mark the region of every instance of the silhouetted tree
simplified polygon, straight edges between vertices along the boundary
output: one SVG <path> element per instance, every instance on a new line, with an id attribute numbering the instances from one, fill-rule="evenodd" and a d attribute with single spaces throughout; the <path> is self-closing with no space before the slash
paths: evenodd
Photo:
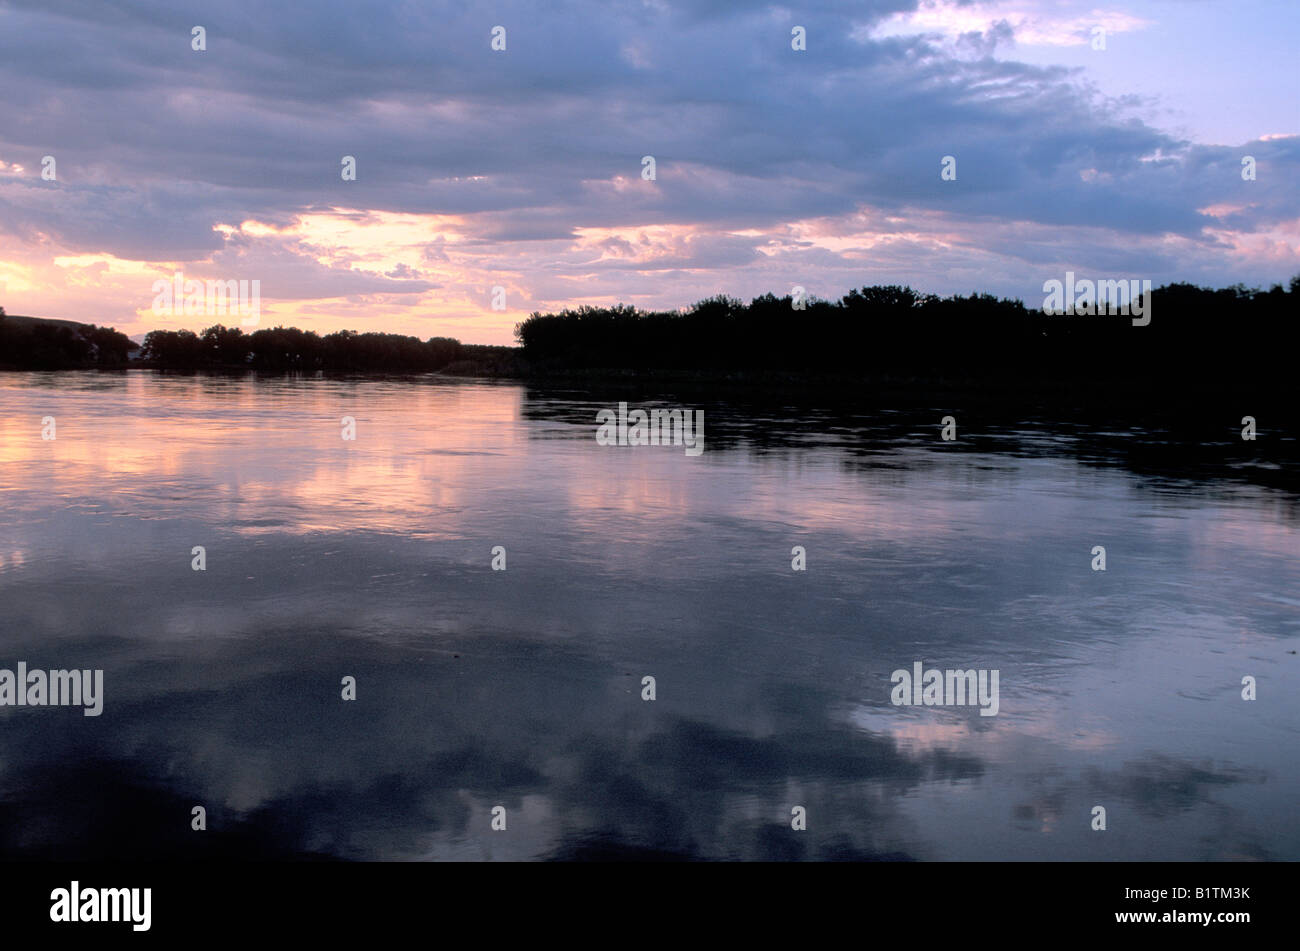
<path id="1" fill-rule="evenodd" d="M 1131 314 L 1048 315 L 1021 302 L 978 293 L 940 298 L 895 285 L 854 288 L 836 303 L 813 299 L 797 310 L 791 297 L 759 296 L 746 305 L 727 297 L 711 297 L 682 312 L 646 312 L 624 305 L 567 309 L 555 314 L 533 313 L 514 330 L 528 363 L 540 370 L 593 368 L 632 369 L 824 371 L 849 375 L 927 379 L 954 377 L 1017 380 L 1058 378 L 1203 381 L 1217 379 L 1287 379 L 1296 338 L 1299 274 L 1290 281 L 1288 294 L 1278 285 L 1265 292 L 1239 284 L 1218 290 L 1176 283 L 1155 289 L 1144 306 L 1155 304 L 1150 325 L 1134 328 Z M 1227 359 L 1245 346 L 1250 357 Z"/>
<path id="2" fill-rule="evenodd" d="M 123 334 L 111 328 L 88 325 L 69 326 L 41 321 L 11 319 L 0 313 L 0 366 L 22 369 L 69 369 L 122 366 L 126 363 L 128 353 L 137 346 Z"/>

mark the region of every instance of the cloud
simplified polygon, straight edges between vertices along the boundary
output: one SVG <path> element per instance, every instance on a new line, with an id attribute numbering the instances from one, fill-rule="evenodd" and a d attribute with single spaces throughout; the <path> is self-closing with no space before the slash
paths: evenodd
<path id="1" fill-rule="evenodd" d="M 510 285 L 512 308 L 602 298 L 671 308 L 718 291 L 751 295 L 802 282 L 834 295 L 878 276 L 948 293 L 987 270 L 990 290 L 1005 294 L 1036 281 L 1045 241 L 1078 270 L 1124 259 L 1186 269 L 1142 277 L 1204 280 L 1223 272 L 1226 247 L 1233 280 L 1271 281 L 1300 269 L 1300 247 L 1292 240 L 1300 139 L 1281 132 L 1234 149 L 1198 145 L 1135 119 L 1132 101 L 1102 98 L 1076 70 L 992 58 L 1007 42 L 1066 42 L 1089 17 L 1122 31 L 1148 26 L 1134 15 L 1041 4 L 833 3 L 806 15 L 764 3 L 575 4 L 540 16 L 524 2 L 503 4 L 489 18 L 459 5 L 317 4 L 307 13 L 236 0 L 221 4 L 15 1 L 0 11 L 0 215 L 11 309 L 77 317 L 49 262 L 56 256 L 97 255 L 167 267 L 261 270 L 302 301 L 338 300 L 331 319 L 357 319 L 350 302 L 378 294 L 406 295 L 407 323 L 438 334 L 477 321 L 480 341 L 507 342 L 514 318 L 487 310 L 479 286 Z M 865 214 L 885 223 L 858 242 L 798 244 L 809 222 L 851 224 Z M 590 247 L 596 234 L 674 235 L 654 251 Z M 109 286 L 100 301 L 113 319 L 136 308 Z M 1239 178 L 1241 155 L 1254 154 L 1263 173 L 1251 184 Z M 497 22 L 507 27 L 507 51 L 492 52 L 488 32 Z M 40 159 L 57 156 L 59 181 L 40 181 Z M 190 50 L 190 26 L 207 28 L 207 50 Z M 789 48 L 795 23 L 808 29 L 808 51 Z M 939 180 L 944 155 L 957 158 L 957 181 Z M 1227 203 L 1242 209 L 1226 219 L 1199 210 Z M 342 156 L 356 158 L 356 181 L 340 177 Z M 656 157 L 656 180 L 641 179 L 643 155 Z"/>
<path id="2" fill-rule="evenodd" d="M 1031 45 L 1060 46 L 1082 46 L 1091 42 L 1093 31 L 1099 28 L 1110 34 L 1133 32 L 1153 25 L 1152 21 L 1121 11 L 1076 3 L 1045 5 L 1026 0 L 991 0 L 987 2 L 971 2 L 967 0 L 923 0 L 913 9 L 897 13 L 877 25 L 873 34 L 883 36 L 914 32 L 929 33 L 967 43 L 988 44 L 1011 41 Z"/>

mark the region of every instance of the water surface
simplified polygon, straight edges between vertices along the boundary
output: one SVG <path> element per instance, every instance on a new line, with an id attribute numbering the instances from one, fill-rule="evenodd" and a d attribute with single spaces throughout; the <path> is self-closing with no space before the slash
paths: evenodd
<path id="1" fill-rule="evenodd" d="M 10 858 L 213 856 L 420 860 L 554 858 L 1239 860 L 1300 858 L 1297 669 L 1300 599 L 1296 495 L 1276 478 L 1241 478 L 1242 470 L 1153 472 L 1092 457 L 1083 440 L 1100 426 L 1033 416 L 962 428 L 953 444 L 937 438 L 942 407 L 836 413 L 705 401 L 705 453 L 693 458 L 677 447 L 599 447 L 595 415 L 627 395 L 453 380 L 342 380 L 129 374 L 0 374 L 0 667 L 103 668 L 106 698 L 99 718 L 66 708 L 0 707 L 0 854 Z M 1000 670 L 1000 709 L 893 706 L 889 674 L 913 665 Z M 1162 435 L 1116 425 L 1109 438 L 1159 443 Z M 807 571 L 791 571 L 792 547 L 807 549 Z M 1107 571 L 1091 570 L 1093 546 L 1107 548 Z M 1091 830 L 1093 806 L 1107 808 L 1107 831 Z M 207 831 L 191 830 L 193 806 L 207 809 Z M 1256 677 L 1258 700 L 1241 699 L 1244 675 Z M 793 807 L 807 809 L 807 831 L 791 830 Z M 356 677 L 357 700 L 341 699 L 342 677 Z M 506 548 L 507 570 L 491 570 L 493 546 Z M 193 547 L 206 548 L 206 571 L 191 570 Z M 356 441 L 341 439 L 343 416 L 356 419 Z M 496 805 L 506 807 L 507 830 L 491 830 Z M 655 677 L 656 700 L 641 699 L 644 676 Z M 41 439 L 43 417 L 55 417 L 56 439 Z"/>

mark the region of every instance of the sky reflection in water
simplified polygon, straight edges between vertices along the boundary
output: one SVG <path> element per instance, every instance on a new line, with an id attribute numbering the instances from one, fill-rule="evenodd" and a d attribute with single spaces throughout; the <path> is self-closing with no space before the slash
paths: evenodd
<path id="1" fill-rule="evenodd" d="M 100 718 L 61 708 L 0 708 L 0 854 L 10 857 L 212 856 L 410 859 L 638 856 L 737 859 L 1298 859 L 1296 637 L 1300 622 L 1295 495 L 1273 487 L 1166 479 L 1082 461 L 1060 427 L 1034 419 L 954 445 L 938 442 L 937 424 L 906 438 L 872 431 L 880 417 L 828 427 L 796 415 L 706 404 L 705 452 L 597 446 L 595 413 L 625 397 L 482 382 L 269 380 L 131 375 L 0 375 L 0 666 L 104 668 L 107 700 Z M 891 705 L 889 673 L 919 660 L 927 666 L 1000 669 L 1000 711 Z M 208 832 L 190 832 L 190 808 L 208 808 Z M 508 832 L 490 831 L 490 809 L 507 806 Z M 808 548 L 808 571 L 790 571 L 792 545 Z M 1240 700 L 1242 675 L 1258 678 L 1258 701 Z M 492 546 L 507 547 L 508 571 L 489 570 Z M 790 831 L 792 806 L 808 808 L 808 831 Z M 358 700 L 340 701 L 341 676 L 357 677 Z M 1107 546 L 1108 571 L 1089 570 L 1095 544 Z M 1108 832 L 1090 830 L 1095 804 L 1107 806 Z M 207 547 L 207 571 L 190 570 L 192 546 Z M 657 700 L 640 700 L 642 675 L 657 678 Z M 41 441 L 40 419 L 56 416 L 57 440 Z M 357 441 L 339 438 L 344 415 L 357 418 Z"/>

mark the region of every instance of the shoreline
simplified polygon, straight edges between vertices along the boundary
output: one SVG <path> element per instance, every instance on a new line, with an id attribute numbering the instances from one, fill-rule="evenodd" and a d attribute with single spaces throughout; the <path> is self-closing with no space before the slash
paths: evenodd
<path id="1" fill-rule="evenodd" d="M 509 367 L 463 360 L 437 370 L 282 370 L 247 366 L 163 367 L 140 363 L 123 366 L 95 366 L 37 369 L 0 364 L 0 373 L 78 373 L 117 374 L 147 371 L 164 375 L 291 377 L 307 379 L 436 379 L 497 382 L 544 386 L 607 386 L 632 390 L 646 385 L 786 395 L 862 395 L 907 397 L 919 393 L 965 395 L 976 391 L 984 397 L 1087 398 L 1087 402 L 1109 404 L 1122 397 L 1142 396 L 1168 406 L 1171 398 L 1294 398 L 1297 388 L 1292 381 L 1194 379 L 1179 380 L 1109 376 L 1023 376 L 1012 379 L 974 374 L 964 376 L 753 369 L 597 368 L 536 367 L 525 363 L 521 362 Z"/>

